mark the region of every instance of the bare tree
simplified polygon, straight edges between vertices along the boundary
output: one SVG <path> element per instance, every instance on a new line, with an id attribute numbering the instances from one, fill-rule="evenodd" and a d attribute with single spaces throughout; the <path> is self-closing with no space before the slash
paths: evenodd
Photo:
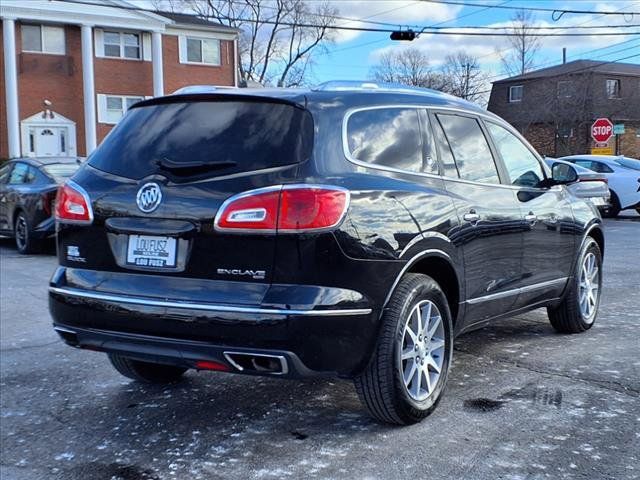
<path id="1" fill-rule="evenodd" d="M 239 68 L 239 76 L 244 82 L 252 81 L 264 84 L 273 82 L 279 86 L 296 86 L 304 83 L 313 65 L 313 55 L 323 50 L 328 42 L 332 41 L 332 31 L 329 27 L 335 22 L 336 11 L 326 2 L 313 3 L 302 0 L 185 0 L 181 5 L 182 9 L 187 8 L 204 18 L 232 27 L 237 28 L 241 31 L 238 48 L 240 57 Z"/>
<path id="2" fill-rule="evenodd" d="M 462 51 L 455 54 L 448 55 L 442 68 L 443 82 L 443 91 L 470 101 L 482 101 L 489 76 L 481 69 L 478 58 Z"/>
<path id="3" fill-rule="evenodd" d="M 517 10 L 512 18 L 512 26 L 504 30 L 515 35 L 507 37 L 508 41 L 508 46 L 507 53 L 500 54 L 501 61 L 504 72 L 510 76 L 521 75 L 533 69 L 535 65 L 535 56 L 541 47 L 540 38 L 532 28 L 533 22 L 533 15 L 530 11 L 524 10 Z"/>
<path id="4" fill-rule="evenodd" d="M 402 49 L 404 50 L 386 52 L 381 56 L 378 64 L 371 69 L 370 76 L 372 79 L 383 82 L 396 83 L 419 87 L 441 89 L 443 84 L 442 76 L 430 68 L 430 63 L 427 55 L 424 51 L 417 48 Z"/>

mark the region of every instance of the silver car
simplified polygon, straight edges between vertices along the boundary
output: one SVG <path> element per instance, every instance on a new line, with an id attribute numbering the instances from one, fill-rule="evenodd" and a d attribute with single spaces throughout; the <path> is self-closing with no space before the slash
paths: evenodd
<path id="1" fill-rule="evenodd" d="M 611 208 L 611 195 L 609 190 L 607 177 L 601 173 L 589 169 L 566 161 L 550 157 L 545 157 L 545 163 L 551 168 L 554 163 L 559 163 L 569 165 L 575 169 L 578 175 L 578 182 L 566 186 L 575 196 L 589 200 L 605 216 Z"/>

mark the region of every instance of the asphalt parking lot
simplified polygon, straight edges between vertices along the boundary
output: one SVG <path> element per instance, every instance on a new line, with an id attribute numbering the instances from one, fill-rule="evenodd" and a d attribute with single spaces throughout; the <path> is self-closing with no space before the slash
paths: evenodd
<path id="1" fill-rule="evenodd" d="M 66 348 L 53 331 L 47 308 L 47 282 L 57 260 L 51 255 L 19 256 L 8 239 L 0 239 L 0 476 L 2 480 L 77 479 L 85 480 L 334 478 L 605 479 L 640 479 L 640 217 L 633 213 L 620 220 L 606 220 L 605 284 L 598 322 L 587 334 L 567 336 L 554 333 L 543 309 L 505 320 L 457 339 L 447 394 L 434 414 L 419 425 L 402 428 L 384 426 L 372 421 L 360 404 L 351 383 L 335 380 L 294 381 L 190 372 L 184 382 L 169 388 L 141 386 L 116 374 L 103 354 Z"/>

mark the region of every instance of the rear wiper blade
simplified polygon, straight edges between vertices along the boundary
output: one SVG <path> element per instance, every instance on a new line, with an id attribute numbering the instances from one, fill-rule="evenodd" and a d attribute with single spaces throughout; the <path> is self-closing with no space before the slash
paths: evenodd
<path id="1" fill-rule="evenodd" d="M 170 171 L 176 171 L 180 172 L 185 171 L 203 172 L 211 170 L 215 170 L 230 167 L 237 165 L 237 162 L 231 160 L 213 161 L 208 162 L 198 161 L 183 161 L 177 162 L 166 157 L 157 161 L 156 164 L 163 169 Z"/>

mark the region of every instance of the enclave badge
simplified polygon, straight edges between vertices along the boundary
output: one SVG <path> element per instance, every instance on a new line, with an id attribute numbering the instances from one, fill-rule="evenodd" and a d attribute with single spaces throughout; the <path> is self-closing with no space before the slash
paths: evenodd
<path id="1" fill-rule="evenodd" d="M 151 182 L 146 184 L 141 187 L 137 194 L 136 199 L 138 207 L 142 212 L 147 213 L 153 212 L 160 204 L 162 199 L 162 194 L 159 184 Z"/>

